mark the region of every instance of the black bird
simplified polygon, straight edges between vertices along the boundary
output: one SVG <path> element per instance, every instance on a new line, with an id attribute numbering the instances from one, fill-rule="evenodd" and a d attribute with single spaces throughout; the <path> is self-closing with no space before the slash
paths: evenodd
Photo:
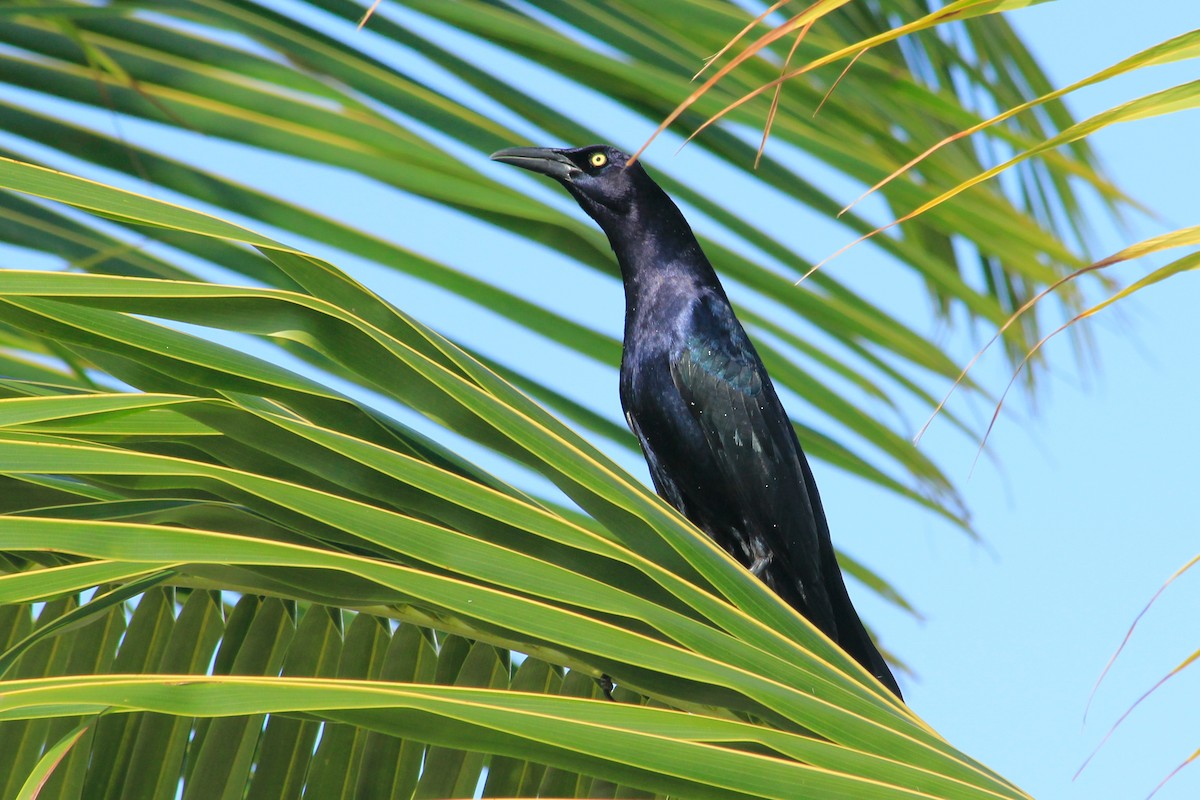
<path id="1" fill-rule="evenodd" d="M 852 606 L 843 581 L 814 479 L 787 415 L 759 357 L 733 311 L 716 274 L 680 210 L 637 161 L 611 146 L 596 145 L 573 149 L 511 148 L 494 153 L 490 158 L 549 176 L 560 182 L 607 235 L 619 263 L 627 298 L 619 394 L 628 424 L 639 441 L 658 493 L 900 697 L 897 683 Z"/>

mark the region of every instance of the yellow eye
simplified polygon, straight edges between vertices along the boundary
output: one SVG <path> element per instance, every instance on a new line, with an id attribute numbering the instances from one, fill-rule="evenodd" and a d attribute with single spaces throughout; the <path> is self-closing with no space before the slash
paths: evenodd
<path id="1" fill-rule="evenodd" d="M 592 166 L 597 168 L 602 167 L 608 162 L 608 157 L 602 152 L 595 152 L 590 156 L 589 161 Z"/>

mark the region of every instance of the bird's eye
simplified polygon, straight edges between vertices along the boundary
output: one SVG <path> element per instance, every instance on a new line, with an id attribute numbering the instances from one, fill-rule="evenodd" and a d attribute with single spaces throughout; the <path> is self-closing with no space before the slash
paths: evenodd
<path id="1" fill-rule="evenodd" d="M 602 152 L 595 152 L 590 156 L 589 161 L 592 166 L 596 168 L 603 167 L 608 161 L 608 157 Z"/>

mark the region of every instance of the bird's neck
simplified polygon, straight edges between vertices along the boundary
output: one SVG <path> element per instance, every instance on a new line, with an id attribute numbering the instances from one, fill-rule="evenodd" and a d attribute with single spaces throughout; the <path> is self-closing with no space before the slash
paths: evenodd
<path id="1" fill-rule="evenodd" d="M 632 209 L 620 225 L 605 228 L 621 270 L 626 296 L 627 316 L 635 316 L 640 312 L 647 312 L 672 296 L 689 296 L 698 291 L 711 288 L 723 295 L 717 276 L 681 211 L 663 192 L 654 202 L 642 202 Z"/>

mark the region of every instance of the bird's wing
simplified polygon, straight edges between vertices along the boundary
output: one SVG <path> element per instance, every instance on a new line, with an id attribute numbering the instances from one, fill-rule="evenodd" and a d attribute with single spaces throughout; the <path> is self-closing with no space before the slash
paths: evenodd
<path id="1" fill-rule="evenodd" d="M 742 528 L 730 532 L 751 570 L 788 601 L 799 600 L 807 617 L 832 636 L 837 631 L 823 570 L 822 545 L 830 547 L 801 464 L 803 457 L 788 418 L 755 351 L 727 305 L 707 297 L 693 308 L 692 319 L 679 351 L 671 356 L 671 373 L 674 384 L 702 431 L 731 499 L 736 499 Z"/>

